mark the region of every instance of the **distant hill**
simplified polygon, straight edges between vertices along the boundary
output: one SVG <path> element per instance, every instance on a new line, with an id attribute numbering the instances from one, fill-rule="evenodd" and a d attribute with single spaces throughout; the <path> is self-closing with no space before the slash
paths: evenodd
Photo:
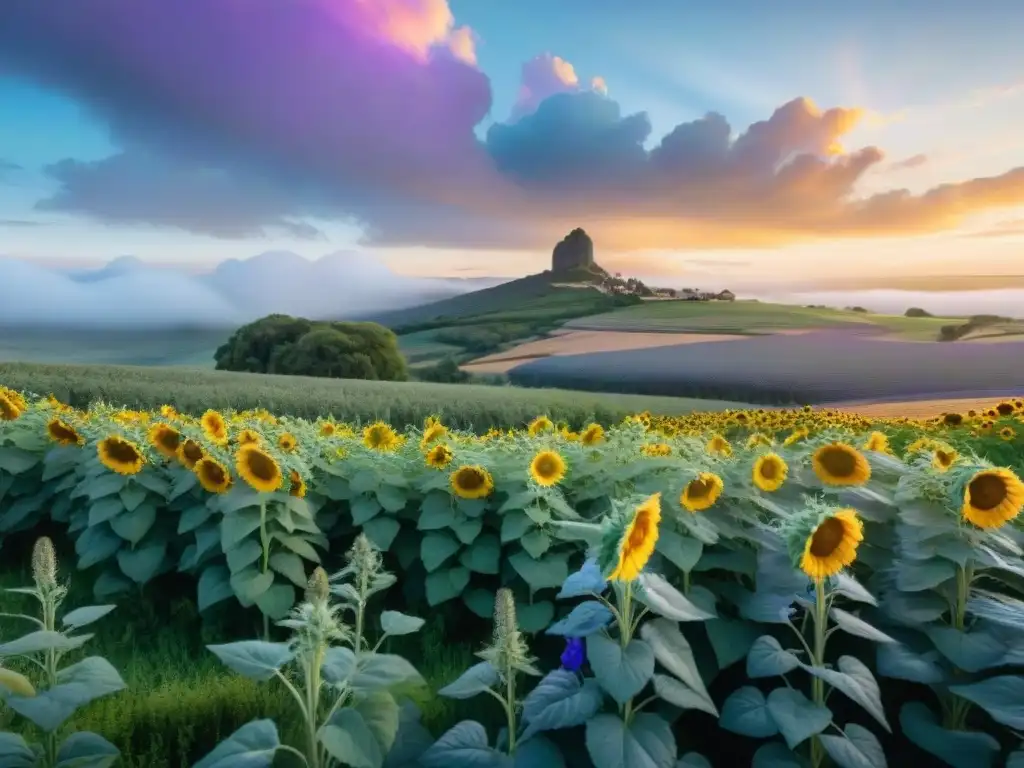
<path id="1" fill-rule="evenodd" d="M 369 315 L 360 318 L 380 323 L 398 331 L 414 326 L 437 322 L 454 321 L 464 318 L 519 310 L 526 303 L 551 296 L 563 295 L 567 298 L 578 295 L 582 289 L 564 287 L 570 284 L 592 283 L 597 285 L 606 273 L 599 266 L 569 270 L 558 272 L 546 271 L 486 288 L 414 307 Z"/>

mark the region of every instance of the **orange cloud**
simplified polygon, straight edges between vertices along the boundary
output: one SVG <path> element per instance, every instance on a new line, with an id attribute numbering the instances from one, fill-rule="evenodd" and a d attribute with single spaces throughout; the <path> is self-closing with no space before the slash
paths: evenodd
<path id="1" fill-rule="evenodd" d="M 424 61 L 434 47 L 447 48 L 457 59 L 470 64 L 476 65 L 475 41 L 472 31 L 466 26 L 455 28 L 455 20 L 447 0 L 357 0 L 367 12 L 367 17 L 376 28 L 376 32 L 383 38 Z"/>

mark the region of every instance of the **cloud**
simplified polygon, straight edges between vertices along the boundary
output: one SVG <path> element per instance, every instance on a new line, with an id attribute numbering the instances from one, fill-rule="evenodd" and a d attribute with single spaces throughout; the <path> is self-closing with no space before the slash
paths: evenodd
<path id="1" fill-rule="evenodd" d="M 0 66 L 71 94 L 108 122 L 119 153 L 94 163 L 68 159 L 47 169 L 59 190 L 38 207 L 90 216 L 103 221 L 174 227 L 221 237 L 250 237 L 283 230 L 294 236 L 318 236 L 308 219 L 343 219 L 363 226 L 368 244 L 480 248 L 548 248 L 571 227 L 584 225 L 604 250 L 770 247 L 826 238 L 912 235 L 953 229 L 978 212 L 1024 204 L 1024 167 L 995 176 L 945 184 L 918 195 L 899 188 L 865 198 L 857 189 L 866 173 L 918 161 L 911 158 L 888 165 L 880 147 L 844 147 L 851 131 L 873 115 L 859 107 L 820 109 L 807 98 L 795 98 L 743 130 L 716 112 L 678 125 L 663 137 L 653 137 L 646 113 L 625 114 L 598 77 L 585 87 L 570 63 L 549 53 L 524 64 L 520 94 L 508 122 L 493 124 L 482 141 L 474 132 L 492 108 L 491 81 L 476 67 L 475 33 L 455 21 L 446 0 L 246 0 L 109 0 L 99 4 L 6 3 L 0 13 Z"/>
<path id="2" fill-rule="evenodd" d="M 912 169 L 920 167 L 928 163 L 929 160 L 928 155 L 923 154 L 917 154 L 899 161 L 895 161 L 887 165 L 886 170 L 892 172 Z"/>
<path id="3" fill-rule="evenodd" d="M 0 327 L 16 325 L 95 328 L 234 327 L 274 312 L 317 319 L 366 316 L 454 296 L 479 286 L 457 279 L 414 278 L 395 274 L 382 263 L 363 253 L 336 252 L 312 261 L 286 251 L 265 252 L 245 260 L 228 259 L 206 274 L 188 274 L 169 267 L 153 267 L 132 256 L 118 258 L 97 269 L 67 271 L 9 258 L 0 258 Z"/>
<path id="4" fill-rule="evenodd" d="M 1000 222 L 989 228 L 966 233 L 961 237 L 972 238 L 1004 238 L 1024 236 L 1024 218 L 1019 218 Z"/>
<path id="5" fill-rule="evenodd" d="M 25 228 L 41 226 L 44 224 L 38 221 L 18 219 L 0 219 L 0 227 L 13 228 Z"/>
<path id="6" fill-rule="evenodd" d="M 24 169 L 20 164 L 0 158 L 0 181 L 4 180 L 15 173 L 16 173 Z"/>

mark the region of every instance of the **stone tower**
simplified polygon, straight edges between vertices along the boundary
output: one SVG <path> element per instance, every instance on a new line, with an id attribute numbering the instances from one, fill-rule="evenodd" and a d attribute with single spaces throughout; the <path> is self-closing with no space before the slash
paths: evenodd
<path id="1" fill-rule="evenodd" d="M 591 239 L 582 228 L 575 228 L 555 246 L 552 256 L 552 271 L 556 273 L 580 269 L 588 269 L 594 265 L 593 244 Z"/>

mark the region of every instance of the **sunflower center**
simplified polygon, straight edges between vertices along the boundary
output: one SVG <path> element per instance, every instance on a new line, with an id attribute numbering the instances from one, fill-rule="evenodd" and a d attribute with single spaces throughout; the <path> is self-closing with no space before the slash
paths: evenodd
<path id="1" fill-rule="evenodd" d="M 833 517 L 826 520 L 817 527 L 812 535 L 810 550 L 811 554 L 817 557 L 827 557 L 835 551 L 843 540 L 845 529 L 844 524 L 838 519 Z"/>
<path id="2" fill-rule="evenodd" d="M 476 490 L 484 486 L 484 479 L 480 472 L 474 469 L 464 469 L 459 474 L 458 481 L 460 486 L 464 489 L 470 491 Z"/>
<path id="3" fill-rule="evenodd" d="M 687 494 L 690 499 L 702 499 L 710 495 L 711 489 L 711 484 L 701 479 L 692 480 L 687 487 Z"/>
<path id="4" fill-rule="evenodd" d="M 856 458 L 851 452 L 842 448 L 826 448 L 819 454 L 819 460 L 828 473 L 834 477 L 848 477 L 854 475 L 856 468 Z"/>
<path id="5" fill-rule="evenodd" d="M 278 475 L 278 469 L 272 458 L 260 451 L 248 451 L 246 454 L 246 460 L 249 468 L 254 476 L 263 481 L 269 482 L 274 480 Z"/>
<path id="6" fill-rule="evenodd" d="M 634 522 L 631 532 L 629 536 L 627 545 L 629 549 L 637 549 L 641 547 L 648 538 L 651 526 L 648 513 L 640 512 Z"/>
<path id="7" fill-rule="evenodd" d="M 968 486 L 972 507 L 985 511 L 993 509 L 1000 505 L 1007 497 L 1007 487 L 1003 479 L 994 475 L 983 475 L 971 481 Z"/>
<path id="8" fill-rule="evenodd" d="M 191 462 L 198 462 L 203 456 L 202 447 L 195 442 L 190 440 L 187 440 L 182 448 L 184 456 Z"/>
<path id="9" fill-rule="evenodd" d="M 557 473 L 558 469 L 556 460 L 551 455 L 544 455 L 539 457 L 536 464 L 536 470 L 538 474 L 545 478 L 553 476 Z"/>
<path id="10" fill-rule="evenodd" d="M 174 430 L 170 429 L 160 430 L 157 436 L 157 440 L 161 447 L 169 451 L 176 451 L 180 441 L 180 435 Z"/>
<path id="11" fill-rule="evenodd" d="M 219 486 L 226 481 L 226 475 L 224 469 L 213 461 L 202 464 L 201 470 L 204 476 L 211 484 Z"/>
<path id="12" fill-rule="evenodd" d="M 763 478 L 767 480 L 773 480 L 777 479 L 779 472 L 779 468 L 777 464 L 774 460 L 765 460 L 761 465 L 760 473 Z"/>
<path id="13" fill-rule="evenodd" d="M 133 446 L 124 441 L 115 438 L 108 440 L 106 447 L 108 455 L 115 461 L 128 464 L 133 463 L 139 459 L 139 455 Z"/>

